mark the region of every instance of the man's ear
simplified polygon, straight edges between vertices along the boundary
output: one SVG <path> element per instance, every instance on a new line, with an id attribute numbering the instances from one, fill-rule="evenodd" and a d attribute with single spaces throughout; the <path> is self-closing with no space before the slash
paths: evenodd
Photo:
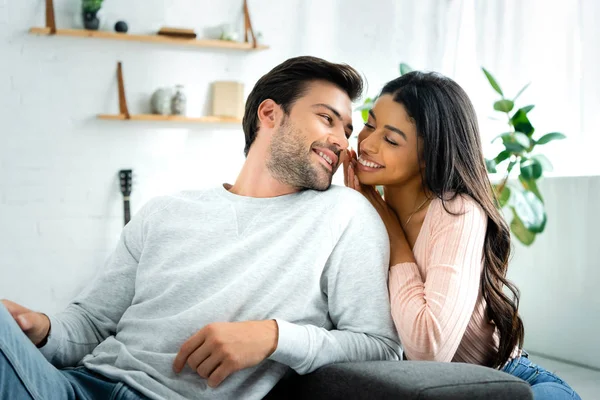
<path id="1" fill-rule="evenodd" d="M 281 116 L 282 111 L 280 106 L 276 102 L 271 99 L 267 99 L 262 102 L 259 106 L 257 111 L 260 124 L 260 126 L 268 129 L 272 129 L 276 127 Z"/>

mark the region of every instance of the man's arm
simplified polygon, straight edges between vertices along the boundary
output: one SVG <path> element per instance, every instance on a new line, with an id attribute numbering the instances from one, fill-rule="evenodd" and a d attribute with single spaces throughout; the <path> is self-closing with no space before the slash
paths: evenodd
<path id="1" fill-rule="evenodd" d="M 78 296 L 71 303 L 63 312 L 49 316 L 51 326 L 47 343 L 39 349 L 49 361 L 58 367 L 75 366 L 84 356 L 90 353 L 101 342 L 109 336 L 115 334 L 117 325 L 123 314 L 131 304 L 135 292 L 134 287 L 137 268 L 143 245 L 143 238 L 144 220 L 151 211 L 156 208 L 160 198 L 148 203 L 124 228 L 116 248 L 107 261 L 104 267 L 90 285 Z"/>
<path id="2" fill-rule="evenodd" d="M 339 362 L 378 360 L 399 360 L 401 353 L 399 341 L 391 316 L 387 284 L 389 265 L 389 240 L 384 226 L 379 216 L 370 204 L 361 196 L 351 219 L 329 259 L 322 280 L 323 289 L 328 297 L 330 317 L 334 324 L 334 330 L 329 331 L 323 328 L 309 325 L 298 325 L 277 319 L 279 335 L 277 349 L 269 358 L 287 365 L 300 374 L 309 373 L 326 364 Z"/>

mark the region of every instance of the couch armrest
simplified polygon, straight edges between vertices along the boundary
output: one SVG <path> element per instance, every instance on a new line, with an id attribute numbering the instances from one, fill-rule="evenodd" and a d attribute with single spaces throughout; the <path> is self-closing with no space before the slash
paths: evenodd
<path id="1" fill-rule="evenodd" d="M 533 396 L 529 385 L 524 381 L 500 371 L 475 365 L 459 363 L 446 363 L 419 361 L 374 361 L 333 364 L 323 367 L 310 374 L 301 376 L 294 373 L 286 376 L 264 399 L 378 399 L 461 400 L 532 400 Z"/>

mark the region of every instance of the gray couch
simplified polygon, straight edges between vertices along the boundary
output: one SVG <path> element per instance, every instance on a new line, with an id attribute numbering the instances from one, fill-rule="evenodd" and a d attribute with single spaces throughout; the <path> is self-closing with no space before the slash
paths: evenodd
<path id="1" fill-rule="evenodd" d="M 264 399 L 270 400 L 277 399 L 308 399 L 315 400 L 324 399 L 333 400 L 338 399 L 351 400 L 355 399 L 446 400 L 533 400 L 529 385 L 524 381 L 502 372 L 488 368 L 469 364 L 414 361 L 374 361 L 368 362 L 335 364 L 323 367 L 313 373 L 302 376 L 292 373 L 283 378 L 279 383 Z"/>

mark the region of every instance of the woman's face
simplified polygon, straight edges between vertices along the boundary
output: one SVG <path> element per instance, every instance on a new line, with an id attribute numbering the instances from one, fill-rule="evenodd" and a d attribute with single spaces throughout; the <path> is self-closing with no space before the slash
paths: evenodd
<path id="1" fill-rule="evenodd" d="M 362 184 L 371 185 L 401 185 L 416 179 L 421 180 L 419 156 L 419 151 L 422 147 L 422 139 L 418 137 L 415 124 L 408 115 L 403 105 L 394 101 L 392 95 L 387 94 L 379 97 L 369 114 L 369 118 L 363 129 L 358 136 L 358 153 L 357 176 Z"/>

